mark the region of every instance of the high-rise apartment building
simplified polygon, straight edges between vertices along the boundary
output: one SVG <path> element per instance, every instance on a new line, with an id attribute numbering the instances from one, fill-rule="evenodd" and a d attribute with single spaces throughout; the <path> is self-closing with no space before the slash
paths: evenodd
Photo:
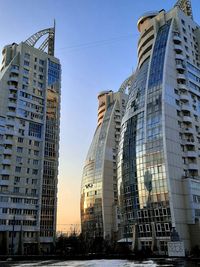
<path id="1" fill-rule="evenodd" d="M 117 166 L 116 164 L 118 147 L 120 135 L 121 120 L 124 113 L 127 100 L 127 95 L 124 90 L 129 86 L 132 76 L 123 83 L 118 92 L 106 91 L 99 93 L 98 98 L 99 103 L 98 108 L 98 124 L 90 147 L 84 165 L 81 189 L 81 222 L 82 232 L 85 238 L 89 238 L 102 237 L 106 239 L 115 239 L 118 228 L 118 220 L 117 203 L 118 199 L 117 192 Z"/>
<path id="2" fill-rule="evenodd" d="M 56 225 L 57 187 L 58 161 L 59 130 L 60 108 L 60 91 L 61 67 L 58 59 L 54 57 L 55 27 L 43 30 L 33 35 L 24 42 L 18 44 L 14 43 L 10 45 L 5 46 L 2 53 L 3 57 L 0 75 L 0 249 L 1 253 L 16 253 L 29 254 L 50 252 L 54 244 Z M 40 46 L 36 48 L 37 41 L 46 34 L 46 38 Z"/>
<path id="3" fill-rule="evenodd" d="M 121 238 L 132 237 L 134 242 L 133 246 L 140 249 L 147 247 L 157 250 L 163 255 L 167 250 L 167 242 L 171 240 L 182 240 L 187 251 L 196 245 L 200 245 L 200 51 L 200 27 L 193 20 L 190 1 L 179 0 L 169 12 L 163 11 L 145 13 L 138 21 L 138 29 L 140 33 L 138 44 L 138 64 L 134 80 L 131 87 L 125 115 L 122 121 L 122 126 L 118 162 L 118 190 L 121 213 Z"/>

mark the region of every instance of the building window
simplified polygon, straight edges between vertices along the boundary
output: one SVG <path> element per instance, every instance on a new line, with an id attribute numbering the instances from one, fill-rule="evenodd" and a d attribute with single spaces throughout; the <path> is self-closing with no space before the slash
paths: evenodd
<path id="1" fill-rule="evenodd" d="M 35 150 L 34 151 L 34 155 L 37 156 L 39 155 L 39 151 Z"/>
<path id="2" fill-rule="evenodd" d="M 143 225 L 139 225 L 139 232 L 142 233 L 143 231 Z"/>
<path id="3" fill-rule="evenodd" d="M 23 90 L 28 90 L 28 86 L 23 84 L 22 87 Z"/>
<path id="4" fill-rule="evenodd" d="M 148 224 L 145 225 L 146 231 L 146 232 L 150 232 L 150 225 Z"/>
<path id="5" fill-rule="evenodd" d="M 2 175 L 2 180 L 9 180 L 9 175 Z"/>
<path id="6" fill-rule="evenodd" d="M 30 65 L 29 61 L 24 60 L 24 66 L 29 66 Z"/>
<path id="7" fill-rule="evenodd" d="M 23 82 L 26 84 L 30 83 L 29 82 L 28 78 L 23 76 Z"/>
<path id="8" fill-rule="evenodd" d="M 2 208 L 2 213 L 3 213 L 7 214 L 8 212 L 8 208 Z"/>
<path id="9" fill-rule="evenodd" d="M 17 166 L 16 165 L 15 172 L 16 172 L 20 173 L 21 171 L 21 167 Z"/>
<path id="10" fill-rule="evenodd" d="M 171 231 L 170 230 L 169 224 L 167 223 L 164 224 L 165 230 L 167 232 Z"/>
<path id="11" fill-rule="evenodd" d="M 29 53 L 25 53 L 24 58 L 29 60 L 30 58 L 30 54 Z"/>
<path id="12" fill-rule="evenodd" d="M 29 136 L 33 136 L 39 138 L 41 138 L 42 126 L 39 124 L 30 122 L 29 125 Z"/>
<path id="13" fill-rule="evenodd" d="M 37 175 L 38 174 L 38 170 L 37 169 L 33 169 L 32 172 L 33 175 Z"/>
<path id="14" fill-rule="evenodd" d="M 0 188 L 0 192 L 8 192 L 8 186 L 4 185 L 1 185 Z"/>
<path id="15" fill-rule="evenodd" d="M 156 226 L 157 232 L 161 232 L 162 231 L 161 224 L 160 223 L 156 224 Z"/>
<path id="16" fill-rule="evenodd" d="M 19 193 L 19 187 L 14 187 L 13 192 L 15 193 Z"/>
<path id="17" fill-rule="evenodd" d="M 43 73 L 44 71 L 45 70 L 41 67 L 39 67 L 39 71 Z"/>
<path id="18" fill-rule="evenodd" d="M 44 60 L 41 60 L 40 58 L 39 63 L 40 65 L 44 65 Z"/>
<path id="19" fill-rule="evenodd" d="M 16 183 L 20 182 L 20 177 L 16 176 L 15 175 L 14 182 Z"/>
<path id="20" fill-rule="evenodd" d="M 34 146 L 39 147 L 40 142 L 38 141 L 34 141 Z"/>
<path id="21" fill-rule="evenodd" d="M 18 163 L 22 163 L 22 157 L 18 156 L 16 158 L 16 162 Z"/>
<path id="22" fill-rule="evenodd" d="M 18 153 L 22 153 L 23 152 L 23 148 L 21 147 L 17 147 L 17 151 Z"/>
<path id="23" fill-rule="evenodd" d="M 25 75 L 29 75 L 29 70 L 25 69 L 24 70 L 23 72 Z"/>
<path id="24" fill-rule="evenodd" d="M 38 165 L 39 161 L 35 159 L 33 159 L 33 165 Z"/>

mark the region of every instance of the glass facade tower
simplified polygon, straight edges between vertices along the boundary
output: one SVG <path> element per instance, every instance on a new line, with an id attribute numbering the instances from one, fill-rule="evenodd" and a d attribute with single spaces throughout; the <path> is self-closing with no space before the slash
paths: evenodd
<path id="1" fill-rule="evenodd" d="M 118 181 L 118 195 L 121 218 L 120 234 L 122 238 L 132 238 L 134 247 L 156 249 L 161 255 L 167 252 L 167 243 L 172 239 L 172 231 L 176 230 L 186 249 L 190 249 L 200 243 L 200 199 L 200 171 L 199 142 L 200 112 L 199 108 L 200 94 L 200 85 L 199 81 L 200 65 L 199 47 L 200 43 L 200 27 L 193 21 L 190 1 L 177 1 L 173 9 L 168 12 L 164 10 L 157 12 L 148 12 L 141 17 L 138 22 L 138 28 L 140 35 L 138 46 L 138 66 L 130 90 L 125 114 L 122 120 L 121 133 L 117 165 Z"/>
<path id="2" fill-rule="evenodd" d="M 61 69 L 60 64 L 58 59 L 54 57 L 54 39 L 55 27 L 43 30 L 33 35 L 24 42 L 18 44 L 14 43 L 10 45 L 5 46 L 2 53 L 3 59 L 0 74 L 0 185 L 0 251 L 4 254 L 30 254 L 47 253 L 52 251 L 55 242 L 56 220 L 57 194 L 58 156 L 59 132 L 60 106 L 60 91 Z M 39 48 L 34 47 L 38 41 L 43 35 L 48 35 Z"/>
<path id="3" fill-rule="evenodd" d="M 118 199 L 117 194 L 117 174 L 116 165 L 117 155 L 120 133 L 121 119 L 124 112 L 127 99 L 127 96 L 124 91 L 128 82 L 128 80 L 116 94 L 111 91 L 103 91 L 98 96 L 99 105 L 98 108 L 98 124 L 90 147 L 84 165 L 81 189 L 81 221 L 82 233 L 86 239 L 91 239 L 97 237 L 101 237 L 105 239 L 115 239 L 118 228 L 118 222 L 117 203 Z"/>

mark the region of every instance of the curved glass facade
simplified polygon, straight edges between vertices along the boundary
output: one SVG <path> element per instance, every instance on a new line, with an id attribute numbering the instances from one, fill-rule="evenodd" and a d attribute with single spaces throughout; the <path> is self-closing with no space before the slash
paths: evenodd
<path id="1" fill-rule="evenodd" d="M 157 35 L 151 57 L 151 63 L 148 58 L 138 70 L 130 92 L 126 113 L 122 122 L 121 138 L 120 142 L 118 162 L 118 186 L 119 200 L 121 211 L 121 232 L 123 237 L 133 237 L 133 231 L 137 233 L 139 247 L 149 247 L 156 246 L 156 243 L 160 236 L 160 242 L 166 241 L 170 235 L 171 223 L 168 190 L 164 158 L 162 118 L 162 87 L 165 53 L 171 21 L 169 21 L 159 29 Z"/>
<path id="2" fill-rule="evenodd" d="M 99 109 L 102 109 L 102 105 L 105 104 L 105 110 L 102 121 L 97 128 L 85 162 L 83 173 L 81 189 L 81 220 L 82 232 L 86 238 L 102 237 L 106 238 L 111 237 L 116 230 L 114 225 L 115 223 L 114 217 L 115 207 L 117 203 L 116 193 L 117 189 L 116 184 L 116 151 L 118 144 L 120 130 L 121 112 L 123 108 L 122 103 L 124 103 L 125 105 L 126 95 L 119 92 L 117 93 L 106 92 L 107 103 L 100 103 Z"/>

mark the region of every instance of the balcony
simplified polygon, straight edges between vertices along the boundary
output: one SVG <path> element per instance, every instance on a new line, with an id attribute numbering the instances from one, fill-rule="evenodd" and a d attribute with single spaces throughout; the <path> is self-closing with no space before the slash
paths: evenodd
<path id="1" fill-rule="evenodd" d="M 8 95 L 9 99 L 17 99 L 17 94 L 15 93 L 9 93 L 9 97 Z"/>
<path id="2" fill-rule="evenodd" d="M 197 156 L 197 152 L 195 151 L 187 151 L 186 154 L 186 156 L 192 158 L 196 158 Z"/>
<path id="3" fill-rule="evenodd" d="M 5 155 L 12 155 L 12 149 L 6 148 L 4 148 L 3 153 Z"/>
<path id="4" fill-rule="evenodd" d="M 187 85 L 185 84 L 180 84 L 182 83 L 178 84 L 178 88 L 183 91 L 187 91 Z"/>
<path id="5" fill-rule="evenodd" d="M 13 126 L 14 128 L 15 124 L 15 120 L 12 120 L 10 119 L 6 121 L 6 125 L 9 126 Z"/>
<path id="6" fill-rule="evenodd" d="M 180 44 L 182 40 L 179 34 L 180 33 L 174 33 L 173 40 L 175 44 Z"/>
<path id="7" fill-rule="evenodd" d="M 175 57 L 175 59 L 182 60 L 186 59 L 185 58 L 182 54 L 176 54 Z"/>
<path id="8" fill-rule="evenodd" d="M 183 93 L 181 93 L 180 96 L 180 100 L 185 101 L 187 101 L 187 103 L 190 99 L 189 94 L 188 96 L 187 92 Z"/>
<path id="9" fill-rule="evenodd" d="M 185 68 L 184 64 L 180 63 L 177 63 L 176 65 L 176 69 L 179 70 L 184 71 L 185 69 Z"/>
<path id="10" fill-rule="evenodd" d="M 19 74 L 19 67 L 17 66 L 12 66 L 10 70 L 10 73 Z"/>
<path id="11" fill-rule="evenodd" d="M 2 162 L 2 164 L 7 165 L 11 165 L 11 159 L 3 159 Z"/>
<path id="12" fill-rule="evenodd" d="M 174 49 L 179 55 L 183 50 L 183 49 L 181 45 L 177 44 L 174 45 Z"/>
<path id="13" fill-rule="evenodd" d="M 181 104 L 180 108 L 181 106 L 181 110 L 186 111 L 190 111 L 191 107 L 190 109 L 190 105 L 186 104 Z"/>
<path id="14" fill-rule="evenodd" d="M 15 117 L 16 116 L 16 112 L 14 111 L 9 111 L 5 114 L 7 114 L 7 116 Z"/>
<path id="15" fill-rule="evenodd" d="M 16 92 L 17 90 L 18 89 L 16 85 L 9 85 L 9 90 L 12 90 Z"/>
<path id="16" fill-rule="evenodd" d="M 16 102 L 10 102 L 9 100 L 8 105 L 8 107 L 14 108 L 18 107 L 17 106 Z"/>
<path id="17" fill-rule="evenodd" d="M 182 131 L 187 134 L 190 133 L 190 134 L 194 134 L 195 132 L 193 128 L 191 127 L 187 127 L 185 128 L 186 127 L 182 128 Z"/>
<path id="18" fill-rule="evenodd" d="M 9 185 L 9 180 L 0 180 L 0 185 Z"/>
<path id="19" fill-rule="evenodd" d="M 8 80 L 8 81 L 12 82 L 15 81 L 13 82 L 18 82 L 19 77 L 14 75 L 11 75 Z"/>
<path id="20" fill-rule="evenodd" d="M 9 135 L 13 136 L 15 134 L 14 127 L 8 127 L 10 128 L 6 128 L 5 135 Z M 9 139 L 9 138 L 8 137 L 8 139 Z M 11 139 L 11 138 L 10 137 L 10 139 Z"/>
<path id="21" fill-rule="evenodd" d="M 198 170 L 198 164 L 196 163 L 189 163 L 188 165 L 188 169 L 189 169 L 192 170 L 190 169 L 194 170 Z"/>
<path id="22" fill-rule="evenodd" d="M 13 143 L 13 139 L 5 139 L 3 142 L 4 145 L 12 145 Z"/>
<path id="23" fill-rule="evenodd" d="M 184 80 L 185 82 L 186 78 L 185 74 L 177 73 L 177 79 L 180 80 Z"/>
<path id="24" fill-rule="evenodd" d="M 0 171 L 1 175 L 10 175 L 10 173 L 11 169 L 3 169 Z"/>
<path id="25" fill-rule="evenodd" d="M 188 116 L 185 116 L 185 114 L 182 118 L 184 122 L 187 122 L 192 123 L 192 117 Z"/>
<path id="26" fill-rule="evenodd" d="M 194 143 L 194 139 L 192 138 L 186 138 L 184 139 L 183 140 L 185 145 L 193 145 Z"/>

